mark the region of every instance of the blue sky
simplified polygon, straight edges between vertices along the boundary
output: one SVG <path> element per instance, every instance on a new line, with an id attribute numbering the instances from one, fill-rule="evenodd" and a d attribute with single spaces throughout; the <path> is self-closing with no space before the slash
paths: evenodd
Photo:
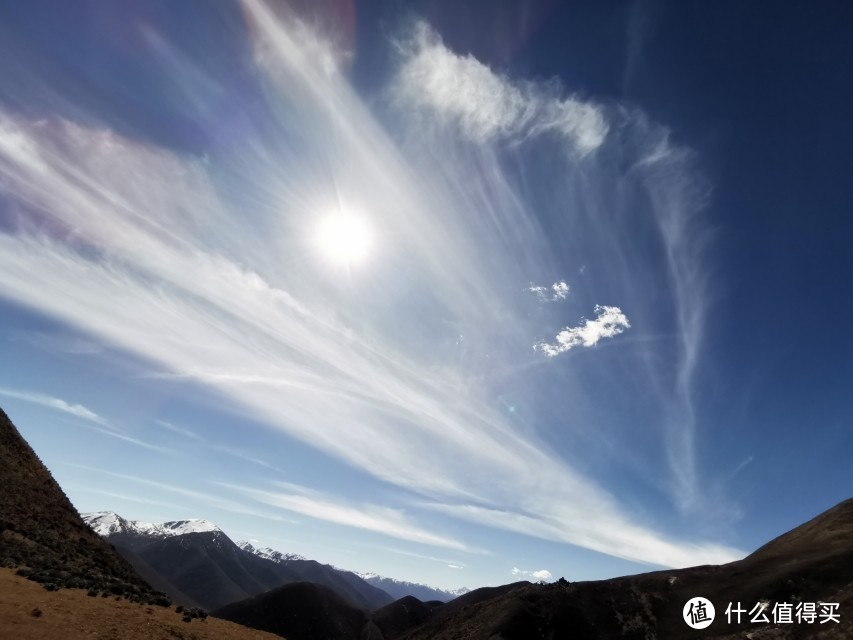
<path id="1" fill-rule="evenodd" d="M 231 535 L 349 568 L 447 587 L 478 586 L 549 575 L 579 580 L 735 559 L 851 494 L 849 281 L 853 268 L 848 169 L 853 135 L 844 80 L 852 54 L 839 3 L 826 2 L 826 13 L 750 3 L 466 3 L 326 2 L 294 7 L 249 0 L 239 3 L 9 2 L 0 11 L 0 401 L 81 511 L 112 510 L 135 520 L 210 518 Z"/>

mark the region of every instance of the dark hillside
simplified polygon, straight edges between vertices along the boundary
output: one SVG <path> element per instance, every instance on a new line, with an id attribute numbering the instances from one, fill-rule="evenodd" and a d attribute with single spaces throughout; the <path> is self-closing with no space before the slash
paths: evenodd
<path id="1" fill-rule="evenodd" d="M 244 601 L 228 605 L 213 612 L 212 616 L 234 622 L 248 627 L 272 632 L 294 640 L 369 640 L 368 616 L 362 611 L 353 607 L 331 589 L 317 584 L 301 582 L 287 585 Z M 373 637 L 382 640 L 381 634 Z"/>
<path id="2" fill-rule="evenodd" d="M 47 586 L 76 587 L 124 595 L 151 602 L 164 597 L 152 589 L 118 553 L 94 533 L 83 521 L 50 473 L 23 438 L 4 412 L 0 410 L 0 534 L 0 566 L 19 567 L 22 574 Z"/>

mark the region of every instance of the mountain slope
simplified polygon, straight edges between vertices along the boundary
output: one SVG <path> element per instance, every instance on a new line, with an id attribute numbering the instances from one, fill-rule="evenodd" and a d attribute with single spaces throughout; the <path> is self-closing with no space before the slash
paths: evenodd
<path id="1" fill-rule="evenodd" d="M 136 597 L 146 601 L 160 600 L 166 605 L 165 598 L 144 581 L 127 562 L 86 525 L 54 479 L 5 414 L 0 410 L 0 535 L 0 564 L 9 567 L 19 567 L 33 579 L 58 586 L 79 587 Z"/>

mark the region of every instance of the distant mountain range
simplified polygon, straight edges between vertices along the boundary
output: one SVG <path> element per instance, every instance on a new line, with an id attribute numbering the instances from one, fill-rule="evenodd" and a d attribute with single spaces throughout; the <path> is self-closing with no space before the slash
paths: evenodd
<path id="1" fill-rule="evenodd" d="M 191 606 L 214 608 L 291 582 L 310 581 L 330 587 L 356 606 L 372 610 L 404 596 L 413 596 L 421 600 L 446 602 L 469 590 L 465 589 L 456 592 L 440 590 L 426 585 L 387 578 L 373 573 L 353 573 L 313 561 L 296 554 L 283 553 L 268 547 L 258 548 L 246 541 L 232 542 L 220 528 L 208 520 L 194 519 L 157 523 L 125 519 L 111 511 L 83 513 L 82 518 L 96 533 L 109 541 L 149 582 L 179 601 Z M 175 561 L 176 548 L 185 557 L 191 557 L 200 564 L 193 571 L 207 571 L 214 574 L 202 590 L 191 584 Z M 230 544 L 254 558 L 249 560 L 235 553 Z M 254 557 L 275 564 L 276 568 L 257 562 Z M 171 539 L 183 537 L 177 546 Z"/>
<path id="2" fill-rule="evenodd" d="M 470 591 L 467 587 L 455 590 L 441 590 L 426 585 L 384 577 L 374 573 L 357 573 L 357 575 L 370 584 L 388 593 L 396 599 L 412 596 L 424 602 L 431 601 L 447 602 Z"/>

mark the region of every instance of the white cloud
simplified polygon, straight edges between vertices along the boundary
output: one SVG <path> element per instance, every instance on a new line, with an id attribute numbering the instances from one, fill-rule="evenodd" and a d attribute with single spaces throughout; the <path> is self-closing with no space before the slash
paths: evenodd
<path id="1" fill-rule="evenodd" d="M 423 109 L 455 125 L 465 137 L 481 143 L 497 138 L 520 138 L 556 132 L 570 143 L 575 150 L 584 153 L 594 150 L 601 145 L 607 133 L 607 122 L 598 107 L 571 97 L 563 98 L 542 86 L 530 83 L 516 83 L 496 73 L 473 57 L 457 55 L 445 47 L 438 35 L 421 22 L 413 29 L 411 38 L 402 45 L 406 59 L 394 86 L 395 97 L 407 108 Z"/>
<path id="2" fill-rule="evenodd" d="M 37 392 L 4 388 L 0 388 L 0 395 L 50 408 L 94 423 L 106 427 L 110 427 L 107 421 L 93 411 L 82 405 L 70 403 L 64 400 L 41 393 Z"/>
<path id="3" fill-rule="evenodd" d="M 460 565 L 451 564 L 447 564 L 448 568 L 455 569 L 463 569 L 464 567 Z"/>
<path id="4" fill-rule="evenodd" d="M 568 285 L 563 281 L 553 283 L 552 287 L 553 293 L 554 291 L 553 298 L 555 300 L 561 299 L 566 299 L 569 293 L 570 289 Z"/>
<path id="5" fill-rule="evenodd" d="M 535 570 L 533 571 L 521 570 L 516 567 L 514 567 L 511 572 L 512 575 L 517 576 L 524 576 L 533 578 L 539 581 L 552 581 L 552 576 L 551 572 L 545 569 Z"/>
<path id="6" fill-rule="evenodd" d="M 566 352 L 577 346 L 591 347 L 596 345 L 601 339 L 613 337 L 622 333 L 631 326 L 625 314 L 618 307 L 597 305 L 595 308 L 596 318 L 592 320 L 586 319 L 582 325 L 577 327 L 565 328 L 557 334 L 554 344 L 543 342 L 536 344 L 535 348 L 549 357 L 553 357 Z"/>
<path id="7" fill-rule="evenodd" d="M 542 302 L 555 302 L 566 299 L 570 292 L 570 286 L 564 281 L 560 281 L 553 283 L 550 287 L 530 285 L 526 290 L 532 293 Z"/>

